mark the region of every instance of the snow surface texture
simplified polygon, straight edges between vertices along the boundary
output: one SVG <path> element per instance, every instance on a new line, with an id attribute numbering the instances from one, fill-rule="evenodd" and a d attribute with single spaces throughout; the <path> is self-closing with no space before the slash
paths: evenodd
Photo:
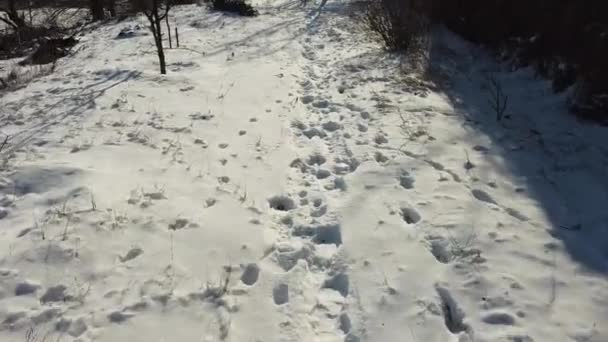
<path id="1" fill-rule="evenodd" d="M 2 157 L 13 156 L 3 167 L 0 182 L 0 341 L 131 341 L 410 341 L 414 342 L 479 341 L 608 341 L 608 296 L 607 129 L 581 124 L 566 114 L 563 97 L 554 96 L 545 82 L 535 79 L 530 71 L 506 72 L 488 57 L 445 31 L 436 32 L 430 57 L 437 80 L 444 85 L 444 93 L 419 86 L 425 82 L 401 76 L 399 57 L 386 54 L 348 15 L 348 6 L 330 0 L 319 10 L 288 4 L 261 5 L 259 18 L 239 18 L 192 6 L 176 7 L 171 20 L 179 25 L 182 49 L 167 50 L 169 75 L 160 77 L 153 43 L 142 17 L 106 25 L 84 36 L 78 54 L 60 61 L 56 72 L 0 99 L 1 131 L 14 137 Z M 487 102 L 487 74 L 499 79 L 509 97 L 508 117 L 498 124 Z M 116 40 L 120 31 L 134 33 Z"/>

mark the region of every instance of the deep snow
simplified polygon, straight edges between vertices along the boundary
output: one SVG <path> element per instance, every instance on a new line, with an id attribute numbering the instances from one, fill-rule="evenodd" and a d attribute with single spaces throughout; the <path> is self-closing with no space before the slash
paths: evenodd
<path id="1" fill-rule="evenodd" d="M 83 37 L 79 52 L 60 61 L 54 73 L 0 98 L 0 132 L 11 136 L 0 178 L 0 340 L 121 341 L 480 341 L 607 341 L 608 312 L 608 153 L 606 128 L 580 123 L 566 113 L 565 95 L 552 95 L 549 85 L 527 70 L 511 72 L 481 51 L 443 30 L 434 31 L 430 56 L 433 83 L 403 73 L 402 58 L 385 52 L 350 15 L 353 7 L 331 0 L 325 4 L 259 3 L 260 17 L 243 18 L 212 12 L 194 5 L 175 7 L 171 21 L 179 26 L 182 49 L 167 50 L 168 76 L 159 76 L 156 55 L 143 17 L 102 26 Z M 487 102 L 487 75 L 498 78 L 509 97 L 508 117 L 498 124 Z M 129 38 L 115 39 L 125 27 L 135 32 Z"/>

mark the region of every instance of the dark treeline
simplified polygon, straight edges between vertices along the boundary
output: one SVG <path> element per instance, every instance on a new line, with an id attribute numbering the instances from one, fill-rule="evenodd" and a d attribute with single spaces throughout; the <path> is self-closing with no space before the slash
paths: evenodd
<path id="1" fill-rule="evenodd" d="M 572 105 L 574 111 L 584 117 L 606 121 L 608 117 L 608 1 L 602 0 L 434 0 L 434 18 L 449 28 L 469 40 L 503 52 L 522 66 L 533 65 L 543 77 L 552 79 L 556 91 L 560 91 L 577 83 L 577 92 Z"/>

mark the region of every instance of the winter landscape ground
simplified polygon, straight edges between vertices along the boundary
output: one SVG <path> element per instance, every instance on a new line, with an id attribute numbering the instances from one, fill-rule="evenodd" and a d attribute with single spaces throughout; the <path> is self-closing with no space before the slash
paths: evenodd
<path id="1" fill-rule="evenodd" d="M 60 60 L 54 72 L 0 98 L 0 134 L 12 137 L 2 151 L 0 182 L 0 341 L 221 341 L 470 342 L 608 341 L 608 128 L 578 121 L 566 111 L 566 94 L 553 95 L 549 85 L 529 70 L 510 71 L 482 51 L 440 28 L 433 32 L 431 54 L 432 80 L 403 73 L 402 57 L 387 53 L 352 16 L 352 5 L 332 0 L 303 7 L 297 2 L 256 2 L 260 15 L 251 19 L 218 13 L 196 5 L 175 7 L 170 20 L 179 27 L 182 49 L 167 49 L 168 75 L 158 75 L 158 59 L 143 16 L 102 25 L 83 36 L 75 54 Z M 506 118 L 498 123 L 488 103 L 488 77 L 498 80 L 510 98 Z"/>

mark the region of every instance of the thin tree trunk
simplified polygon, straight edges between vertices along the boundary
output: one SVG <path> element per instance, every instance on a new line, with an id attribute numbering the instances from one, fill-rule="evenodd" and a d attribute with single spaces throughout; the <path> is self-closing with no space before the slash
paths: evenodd
<path id="1" fill-rule="evenodd" d="M 169 8 L 169 2 L 165 3 L 165 10 L 163 15 L 159 15 L 159 0 L 152 0 L 149 7 L 143 11 L 149 22 L 150 26 L 150 30 L 152 31 L 156 47 L 159 60 L 160 69 L 160 73 L 164 75 L 167 73 L 166 68 L 166 64 L 164 50 L 162 40 L 162 20 L 168 16 Z"/>
<path id="2" fill-rule="evenodd" d="M 170 50 L 172 48 L 172 44 L 171 29 L 169 21 L 169 17 L 168 14 L 165 18 L 168 34 L 169 46 Z"/>
<path id="3" fill-rule="evenodd" d="M 116 1 L 114 0 L 107 0 L 108 2 L 108 8 L 111 17 L 116 17 Z"/>
<path id="4" fill-rule="evenodd" d="M 103 3 L 103 0 L 90 0 L 90 6 L 91 14 L 93 18 L 93 21 L 100 21 L 105 19 L 105 15 Z"/>
<path id="5" fill-rule="evenodd" d="M 20 29 L 23 28 L 27 26 L 25 20 L 20 16 L 16 7 L 16 0 L 9 0 L 8 3 L 8 10 L 4 10 L 8 17 L 8 20 L 15 24 L 13 25 L 16 29 Z M 8 21 L 6 22 L 10 24 Z"/>
<path id="6" fill-rule="evenodd" d="M 159 38 L 157 38 L 157 47 L 159 59 L 160 67 L 160 73 L 164 75 L 167 73 L 166 69 L 166 65 L 164 51 L 162 44 L 162 40 L 159 36 Z"/>
<path id="7" fill-rule="evenodd" d="M 153 15 L 154 19 L 154 22 L 157 34 L 156 35 L 158 58 L 159 56 L 160 72 L 162 75 L 166 74 L 166 65 L 163 45 L 162 42 L 162 30 L 161 21 L 158 12 L 158 8 L 155 8 Z"/>
<path id="8" fill-rule="evenodd" d="M 179 37 L 178 28 L 176 25 L 175 30 L 175 35 L 177 48 L 181 47 L 180 46 Z"/>

